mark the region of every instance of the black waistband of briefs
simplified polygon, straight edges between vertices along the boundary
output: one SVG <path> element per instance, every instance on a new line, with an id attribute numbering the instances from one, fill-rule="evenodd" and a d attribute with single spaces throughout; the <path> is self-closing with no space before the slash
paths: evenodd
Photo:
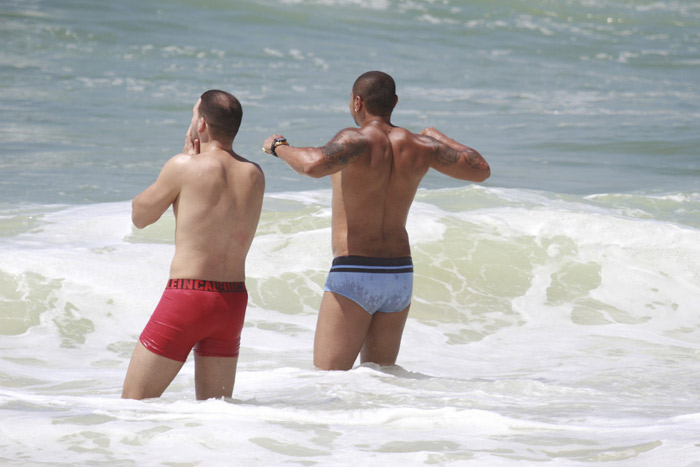
<path id="1" fill-rule="evenodd" d="M 340 265 L 349 265 L 372 266 L 402 266 L 413 265 L 411 257 L 386 258 L 370 257 L 351 255 L 347 256 L 341 256 L 334 258 L 332 264 L 333 266 Z"/>
<path id="2" fill-rule="evenodd" d="M 191 279 L 169 279 L 167 285 L 166 289 L 178 289 L 204 291 L 210 291 L 224 293 L 236 293 L 247 292 L 247 290 L 244 282 L 225 282 Z"/>
<path id="3" fill-rule="evenodd" d="M 413 272 L 412 257 L 386 258 L 368 257 L 351 255 L 337 257 L 333 259 L 331 270 L 333 272 L 356 272 L 379 273 L 406 273 Z"/>

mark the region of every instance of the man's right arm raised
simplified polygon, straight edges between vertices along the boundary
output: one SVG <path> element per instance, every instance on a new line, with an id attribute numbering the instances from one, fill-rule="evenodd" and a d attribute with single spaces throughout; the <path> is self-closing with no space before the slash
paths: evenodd
<path id="1" fill-rule="evenodd" d="M 184 166 L 191 156 L 184 154 L 178 154 L 169 160 L 163 167 L 156 181 L 150 186 L 134 198 L 132 202 L 132 221 L 137 228 L 143 228 L 157 221 L 162 215 L 176 200 L 180 192 Z"/>
<path id="2" fill-rule="evenodd" d="M 454 178 L 476 182 L 480 182 L 486 180 L 490 175 L 490 166 L 480 153 L 474 149 L 462 144 L 447 136 L 433 127 L 428 127 L 419 134 L 430 137 L 423 141 L 427 146 L 432 155 L 431 163 L 431 167 L 449 176 Z"/>
<path id="3" fill-rule="evenodd" d="M 285 161 L 293 170 L 300 174 L 316 178 L 327 176 L 339 171 L 366 153 L 368 149 L 368 143 L 358 130 L 349 128 L 340 131 L 327 143 L 321 147 L 305 147 L 279 146 L 276 150 L 278 157 Z M 266 140 L 263 146 L 269 147 L 273 139 L 282 135 L 273 135 Z"/>

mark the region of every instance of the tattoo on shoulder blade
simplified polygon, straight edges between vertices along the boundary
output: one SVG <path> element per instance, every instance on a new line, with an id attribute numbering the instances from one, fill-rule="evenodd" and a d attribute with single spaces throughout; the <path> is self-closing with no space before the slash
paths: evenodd
<path id="1" fill-rule="evenodd" d="M 326 168 L 332 168 L 341 165 L 346 165 L 367 151 L 367 141 L 360 137 L 351 137 L 346 134 L 338 134 L 321 149 L 325 159 Z"/>

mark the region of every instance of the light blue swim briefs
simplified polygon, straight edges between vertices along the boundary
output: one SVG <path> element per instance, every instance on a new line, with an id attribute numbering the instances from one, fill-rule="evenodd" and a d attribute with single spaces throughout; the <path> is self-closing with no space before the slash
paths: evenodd
<path id="1" fill-rule="evenodd" d="M 413 282 L 413 265 L 411 257 L 391 258 L 377 258 L 358 256 L 341 256 L 334 259 L 326 281 L 324 290 L 342 295 L 354 301 L 369 313 L 373 314 L 378 311 L 387 313 L 398 312 L 408 307 L 411 301 Z"/>

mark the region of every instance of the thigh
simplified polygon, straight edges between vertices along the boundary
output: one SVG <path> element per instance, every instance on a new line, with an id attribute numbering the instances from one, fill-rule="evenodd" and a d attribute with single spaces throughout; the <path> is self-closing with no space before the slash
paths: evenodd
<path id="1" fill-rule="evenodd" d="M 232 397 L 238 357 L 211 357 L 199 355 L 195 353 L 195 383 L 196 399 L 201 400 L 212 398 Z"/>
<path id="2" fill-rule="evenodd" d="M 356 303 L 348 298 L 331 292 L 324 292 L 318 317 L 314 343 L 314 365 L 318 368 L 325 370 L 346 370 L 351 369 L 359 353 L 366 335 L 373 316 Z"/>
<path id="3" fill-rule="evenodd" d="M 179 361 L 170 359 L 156 354 L 145 348 L 141 342 L 137 341 L 126 375 L 123 388 L 122 398 L 133 399 L 140 399 L 160 397 L 165 390 L 175 377 L 182 367 L 184 363 Z"/>
<path id="4" fill-rule="evenodd" d="M 410 305 L 401 311 L 391 313 L 377 312 L 373 315 L 361 353 L 361 363 L 374 363 L 385 366 L 395 364 L 399 351 L 403 332 L 410 308 Z"/>

